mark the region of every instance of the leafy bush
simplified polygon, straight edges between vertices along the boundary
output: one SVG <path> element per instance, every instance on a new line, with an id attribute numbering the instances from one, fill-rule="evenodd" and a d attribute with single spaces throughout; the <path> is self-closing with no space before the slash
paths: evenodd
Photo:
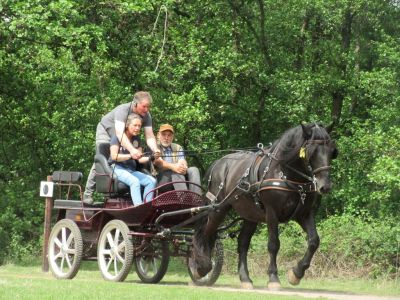
<path id="1" fill-rule="evenodd" d="M 400 224 L 394 219 L 385 219 L 381 220 L 364 217 L 356 217 L 347 215 L 341 216 L 333 216 L 321 223 L 319 231 L 321 238 L 320 253 L 322 254 L 337 266 L 344 265 L 350 270 L 360 268 L 367 270 L 369 275 L 373 276 L 385 274 L 398 274 L 400 265 L 399 257 L 400 253 Z"/>
<path id="2" fill-rule="evenodd" d="M 24 180 L 21 179 L 7 185 L 3 190 L 3 194 L 1 198 L 1 207 L 2 214 L 0 214 L 0 264 L 5 261 L 22 262 L 26 260 L 39 255 L 41 248 L 41 237 L 43 233 L 43 202 L 35 194 L 39 192 L 24 191 Z M 33 202 L 33 199 L 38 202 Z"/>
<path id="3" fill-rule="evenodd" d="M 398 276 L 400 271 L 400 223 L 394 219 L 387 219 L 381 220 L 357 216 L 344 215 L 340 216 L 332 216 L 317 225 L 321 241 L 320 246 L 312 261 L 308 276 L 323 276 L 335 274 L 339 276 L 369 276 L 374 277 L 379 275 Z M 281 246 L 278 256 L 278 269 L 282 271 L 291 267 L 304 255 L 307 245 L 305 234 L 297 223 L 292 222 L 280 226 L 280 238 Z M 259 232 L 253 237 L 249 253 L 249 266 L 250 272 L 265 274 L 269 258 L 266 247 L 267 243 L 267 226 L 260 226 Z M 227 265 L 225 270 L 236 272 L 237 259 L 236 248 L 236 240 L 228 240 L 225 244 L 228 255 L 225 260 Z"/>

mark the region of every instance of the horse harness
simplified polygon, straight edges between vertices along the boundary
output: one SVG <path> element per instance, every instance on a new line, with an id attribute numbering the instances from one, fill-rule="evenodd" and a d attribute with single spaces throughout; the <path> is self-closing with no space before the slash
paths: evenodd
<path id="1" fill-rule="evenodd" d="M 292 217 L 296 215 L 303 204 L 308 193 L 313 193 L 317 192 L 315 176 L 311 177 L 303 173 L 288 165 L 285 166 L 299 174 L 307 180 L 307 182 L 300 182 L 288 180 L 282 171 L 280 172 L 279 177 L 281 178 L 265 178 L 269 171 L 272 160 L 277 160 L 276 157 L 278 145 L 271 154 L 270 148 L 264 148 L 262 144 L 258 144 L 259 151 L 254 154 L 254 158 L 246 169 L 244 173 L 238 181 L 237 185 L 228 193 L 221 202 L 229 201 L 228 203 L 238 200 L 241 195 L 246 194 L 250 194 L 258 207 L 262 208 L 262 205 L 259 200 L 259 195 L 261 191 L 268 190 L 278 190 L 290 192 L 297 192 L 300 198 L 297 206 L 292 215 Z M 205 196 L 212 202 L 215 202 L 219 194 L 224 186 L 224 182 L 221 182 L 215 195 L 208 191 Z M 309 165 L 308 167 L 314 175 L 317 173 L 330 168 L 329 166 L 319 168 L 313 171 Z M 266 158 L 267 160 L 262 175 L 258 176 L 260 167 Z M 308 144 L 325 142 L 324 141 L 315 140 L 311 141 L 305 141 L 302 148 Z M 210 185 L 212 173 L 214 173 L 211 171 L 209 176 L 208 185 Z"/>

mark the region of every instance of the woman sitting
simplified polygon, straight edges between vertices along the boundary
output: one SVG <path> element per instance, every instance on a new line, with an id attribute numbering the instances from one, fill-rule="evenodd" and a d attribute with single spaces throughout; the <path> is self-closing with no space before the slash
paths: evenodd
<path id="1" fill-rule="evenodd" d="M 118 180 L 129 186 L 132 200 L 135 206 L 139 205 L 143 203 L 141 192 L 141 186 L 144 186 L 144 195 L 147 195 L 145 201 L 148 202 L 153 199 L 153 193 L 148 193 L 156 187 L 156 179 L 151 176 L 138 171 L 137 172 L 138 163 L 147 163 L 150 158 L 148 157 L 142 157 L 138 160 L 133 160 L 128 150 L 123 147 L 115 134 L 111 139 L 110 144 L 110 154 L 112 161 L 114 164 L 114 171 L 118 178 Z M 142 117 L 136 114 L 130 114 L 127 119 L 123 138 L 128 138 L 134 147 L 142 151 L 140 144 L 140 131 L 142 124 Z"/>

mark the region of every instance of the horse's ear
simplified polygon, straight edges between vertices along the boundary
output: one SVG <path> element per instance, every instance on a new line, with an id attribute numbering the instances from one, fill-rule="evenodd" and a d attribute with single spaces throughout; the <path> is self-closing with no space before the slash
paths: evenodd
<path id="1" fill-rule="evenodd" d="M 310 137 L 311 137 L 312 132 L 311 130 L 311 126 L 310 126 L 304 122 L 301 122 L 301 125 L 303 133 L 304 138 L 307 139 Z"/>
<path id="2" fill-rule="evenodd" d="M 333 120 L 329 125 L 325 127 L 326 130 L 329 135 L 332 131 L 334 127 L 335 123 Z"/>

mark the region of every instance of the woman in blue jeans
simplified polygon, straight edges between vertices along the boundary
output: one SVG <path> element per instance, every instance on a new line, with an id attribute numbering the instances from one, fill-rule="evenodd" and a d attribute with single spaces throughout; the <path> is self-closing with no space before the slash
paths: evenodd
<path id="1" fill-rule="evenodd" d="M 126 184 L 130 187 L 131 198 L 135 206 L 139 205 L 143 203 L 141 192 L 141 186 L 144 186 L 144 195 L 147 195 L 145 201 L 147 202 L 151 201 L 153 197 L 153 193 L 148 193 L 156 187 L 156 178 L 138 171 L 137 168 L 138 163 L 145 163 L 149 161 L 150 157 L 142 157 L 137 160 L 132 159 L 130 152 L 123 147 L 117 137 L 118 136 L 112 136 L 110 143 L 110 153 L 111 159 L 114 164 L 114 171 L 118 178 L 118 180 Z M 127 119 L 124 135 L 121 139 L 128 138 L 134 147 L 142 151 L 140 144 L 140 131 L 142 124 L 142 117 L 136 114 L 130 114 Z"/>

